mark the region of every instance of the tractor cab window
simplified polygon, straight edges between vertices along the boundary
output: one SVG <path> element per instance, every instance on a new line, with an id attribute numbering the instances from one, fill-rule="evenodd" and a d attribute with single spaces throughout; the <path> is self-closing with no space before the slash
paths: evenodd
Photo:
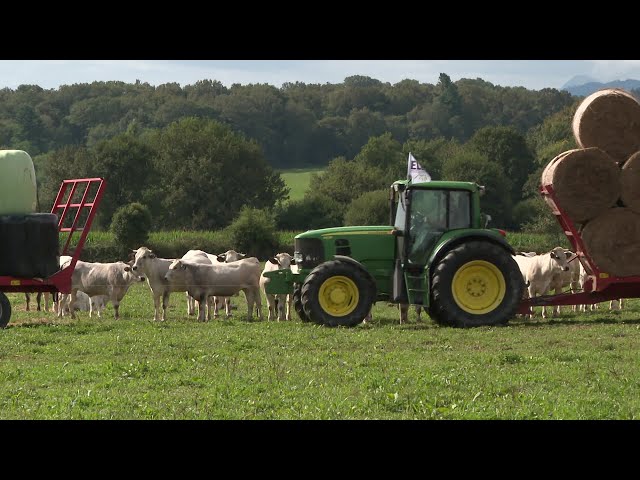
<path id="1" fill-rule="evenodd" d="M 450 198 L 449 203 L 449 229 L 464 228 L 471 228 L 470 192 L 466 191 L 452 191 L 448 193 Z"/>
<path id="2" fill-rule="evenodd" d="M 409 236 L 408 259 L 411 264 L 425 265 L 433 248 L 442 234 L 449 230 L 459 228 L 467 228 L 471 227 L 470 202 L 469 192 L 461 191 L 437 190 L 424 190 L 416 189 L 412 191 L 409 225 Z"/>

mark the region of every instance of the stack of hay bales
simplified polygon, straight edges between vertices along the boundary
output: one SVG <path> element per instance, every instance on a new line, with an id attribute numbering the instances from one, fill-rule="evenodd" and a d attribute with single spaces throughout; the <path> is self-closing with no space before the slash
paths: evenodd
<path id="1" fill-rule="evenodd" d="M 553 187 L 558 204 L 579 228 L 588 253 L 601 271 L 617 276 L 640 275 L 640 102 L 628 92 L 620 89 L 604 89 L 590 95 L 581 103 L 574 116 L 572 126 L 574 135 L 579 148 L 562 153 L 549 162 L 542 174 L 542 185 Z"/>

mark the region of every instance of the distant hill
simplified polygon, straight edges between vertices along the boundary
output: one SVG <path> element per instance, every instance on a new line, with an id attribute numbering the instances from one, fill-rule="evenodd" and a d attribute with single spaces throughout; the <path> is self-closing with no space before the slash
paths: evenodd
<path id="1" fill-rule="evenodd" d="M 591 81 L 580 85 L 573 83 L 575 79 L 580 77 L 575 77 L 562 87 L 562 89 L 575 96 L 586 96 L 598 90 L 605 88 L 621 88 L 630 91 L 636 89 L 640 89 L 640 80 L 631 79 L 623 80 L 616 80 L 604 83 L 602 82 Z"/>
<path id="2" fill-rule="evenodd" d="M 597 79 L 586 75 L 578 75 L 573 77 L 560 88 L 566 91 L 570 87 L 582 86 L 583 85 L 589 83 L 597 82 Z"/>

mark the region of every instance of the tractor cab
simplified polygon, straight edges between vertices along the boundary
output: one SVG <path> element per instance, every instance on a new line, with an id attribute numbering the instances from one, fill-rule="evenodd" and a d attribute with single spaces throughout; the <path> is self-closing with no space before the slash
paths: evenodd
<path id="1" fill-rule="evenodd" d="M 479 202 L 474 200 L 474 195 L 478 197 L 482 189 L 475 184 L 464 182 L 432 182 L 407 186 L 405 182 L 395 182 L 391 189 L 391 222 L 394 226 L 397 236 L 403 240 L 399 241 L 400 247 L 398 253 L 402 262 L 414 266 L 425 266 L 435 245 L 446 231 L 457 229 L 479 228 Z"/>

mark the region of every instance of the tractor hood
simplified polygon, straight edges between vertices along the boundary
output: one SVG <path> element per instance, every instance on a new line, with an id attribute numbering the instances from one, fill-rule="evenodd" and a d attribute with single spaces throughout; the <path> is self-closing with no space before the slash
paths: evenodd
<path id="1" fill-rule="evenodd" d="M 310 238 L 331 238 L 335 236 L 356 235 L 391 235 L 394 228 L 393 226 L 348 226 L 346 227 L 336 227 L 306 231 L 306 232 L 296 235 L 295 239 Z"/>

